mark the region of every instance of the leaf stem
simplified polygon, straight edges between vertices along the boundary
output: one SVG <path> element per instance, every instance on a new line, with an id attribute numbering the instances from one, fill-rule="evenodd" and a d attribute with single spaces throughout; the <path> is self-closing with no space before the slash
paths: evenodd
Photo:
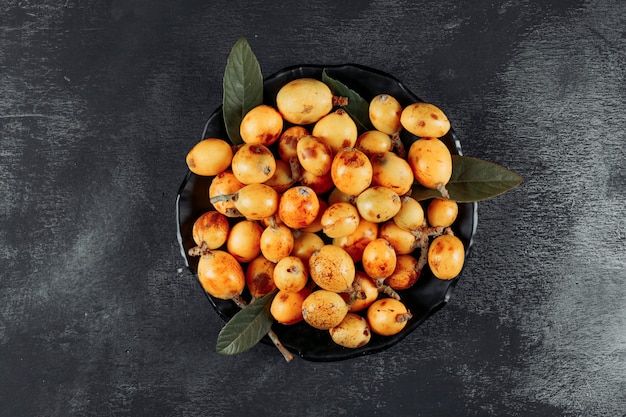
<path id="1" fill-rule="evenodd" d="M 283 356 L 286 361 L 289 362 L 293 359 L 293 356 L 290 351 L 286 349 L 280 341 L 275 333 L 271 328 L 268 332 L 268 336 L 273 343 Z"/>

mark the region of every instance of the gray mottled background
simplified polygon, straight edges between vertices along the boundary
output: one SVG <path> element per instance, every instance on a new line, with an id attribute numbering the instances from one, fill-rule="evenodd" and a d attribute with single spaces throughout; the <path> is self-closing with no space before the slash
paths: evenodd
<path id="1" fill-rule="evenodd" d="M 233 416 L 248 415 L 357 416 L 626 416 L 626 174 L 626 4 L 622 0 L 423 2 L 405 0 L 294 2 L 151 0 L 6 0 L 0 8 L 0 416 Z M 175 238 L 174 199 L 187 169 L 183 157 L 200 136 L 207 117 L 221 102 L 221 81 L 228 51 L 239 36 L 247 36 L 266 76 L 290 64 L 359 62 L 392 73 L 417 95 L 444 108 L 461 139 L 466 154 L 502 164 L 524 176 L 524 184 L 516 190 L 479 205 L 479 227 L 473 252 L 451 302 L 402 342 L 384 353 L 338 363 L 311 363 L 297 358 L 287 365 L 273 347 L 262 345 L 234 358 L 215 354 L 215 341 L 222 324 L 184 266 Z"/>

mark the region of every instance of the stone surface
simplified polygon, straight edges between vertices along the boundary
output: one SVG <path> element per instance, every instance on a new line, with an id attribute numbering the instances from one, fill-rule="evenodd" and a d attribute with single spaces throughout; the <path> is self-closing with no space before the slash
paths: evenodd
<path id="1" fill-rule="evenodd" d="M 247 415 L 354 416 L 624 416 L 626 411 L 626 170 L 626 61 L 625 2 L 617 0 L 472 2 L 469 7 L 450 0 L 419 2 L 404 0 L 290 3 L 180 0 L 10 1 L 0 4 L 0 358 L 0 416 L 234 416 Z M 399 344 L 383 353 L 337 363 L 312 363 L 297 358 L 287 365 L 273 347 L 262 345 L 234 358 L 215 354 L 216 336 L 223 325 L 186 269 L 176 242 L 174 199 L 186 171 L 184 156 L 200 137 L 206 119 L 221 102 L 223 70 L 230 47 L 241 36 L 247 36 L 266 76 L 290 64 L 355 62 L 390 72 L 420 97 L 444 108 L 463 143 L 465 154 L 499 163 L 521 174 L 525 184 L 508 194 L 479 204 L 479 228 L 473 252 L 450 303 Z"/>

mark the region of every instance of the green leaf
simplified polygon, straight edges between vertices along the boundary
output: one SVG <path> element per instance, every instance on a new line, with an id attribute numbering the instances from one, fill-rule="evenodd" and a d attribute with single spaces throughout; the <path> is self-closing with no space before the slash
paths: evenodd
<path id="1" fill-rule="evenodd" d="M 330 77 L 324 68 L 322 75 L 322 80 L 331 90 L 334 96 L 345 97 L 348 99 L 348 104 L 342 108 L 350 115 L 357 125 L 360 131 L 365 131 L 373 129 L 369 117 L 369 103 L 363 99 L 360 95 L 339 81 Z"/>
<path id="2" fill-rule="evenodd" d="M 273 319 L 270 312 L 270 305 L 277 291 L 275 291 L 256 300 L 241 310 L 230 319 L 220 332 L 217 340 L 216 351 L 221 354 L 228 355 L 234 355 L 248 350 L 257 344 L 269 331 L 273 323 Z"/>
<path id="3" fill-rule="evenodd" d="M 240 127 L 241 122 L 246 113 L 263 102 L 263 79 L 259 63 L 251 49 L 246 39 L 242 37 L 234 44 L 228 57 L 223 80 L 223 116 L 228 136 L 233 145 L 241 144 Z"/>
<path id="4" fill-rule="evenodd" d="M 497 164 L 472 157 L 452 155 L 453 166 L 451 178 L 446 187 L 450 195 L 450 199 L 459 202 L 475 202 L 493 198 L 519 186 L 523 180 L 519 175 Z M 416 183 L 411 196 L 417 200 L 441 197 L 439 191 L 425 188 Z"/>

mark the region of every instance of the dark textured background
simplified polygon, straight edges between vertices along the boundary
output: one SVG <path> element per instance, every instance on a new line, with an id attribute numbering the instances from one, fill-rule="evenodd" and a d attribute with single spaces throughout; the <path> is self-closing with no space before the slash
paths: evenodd
<path id="1" fill-rule="evenodd" d="M 154 0 L 5 0 L 0 7 L 0 416 L 238 416 L 242 415 L 365 416 L 626 416 L 626 173 L 624 169 L 626 129 L 626 3 L 620 0 L 560 1 L 521 0 L 460 2 L 449 0 L 424 3 L 407 0 L 292 2 Z M 444 108 L 462 141 L 466 154 L 508 166 L 526 179 L 521 188 L 479 205 L 479 226 L 474 250 L 451 302 L 401 343 L 380 354 L 338 363 L 312 363 L 297 358 L 288 365 L 272 346 L 262 345 L 234 358 L 215 354 L 215 341 L 222 324 L 185 268 L 175 238 L 174 199 L 186 171 L 184 155 L 199 138 L 207 116 L 221 103 L 221 81 L 228 51 L 239 36 L 247 36 L 266 76 L 286 66 L 303 63 L 361 63 L 392 73 L 420 97 Z"/>

